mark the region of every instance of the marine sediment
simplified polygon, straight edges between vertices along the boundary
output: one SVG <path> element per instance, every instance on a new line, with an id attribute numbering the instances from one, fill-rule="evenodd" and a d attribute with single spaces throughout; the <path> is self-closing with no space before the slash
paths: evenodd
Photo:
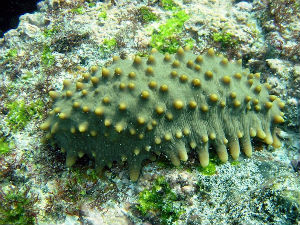
<path id="1" fill-rule="evenodd" d="M 206 167 L 209 162 L 210 146 L 215 151 L 222 162 L 226 162 L 230 156 L 235 160 L 239 158 L 241 148 L 246 156 L 250 157 L 252 153 L 251 138 L 257 137 L 267 144 L 276 148 L 281 145 L 276 133 L 276 124 L 284 122 L 282 110 L 285 104 L 276 96 L 269 94 L 270 85 L 266 83 L 260 83 L 260 73 L 250 73 L 248 69 L 243 69 L 241 60 L 232 61 L 210 49 L 204 55 L 196 55 L 188 48 L 180 47 L 175 54 L 161 54 L 154 48 L 148 57 L 136 56 L 132 59 L 121 59 L 115 56 L 109 66 L 100 68 L 93 66 L 88 73 L 74 83 L 69 80 L 63 81 L 63 88 L 62 92 L 50 91 L 50 96 L 53 100 L 53 108 L 49 113 L 47 120 L 41 125 L 41 129 L 47 131 L 46 138 L 54 141 L 67 154 L 66 161 L 66 166 L 72 166 L 77 160 L 85 155 L 95 159 L 95 165 L 99 172 L 106 166 L 110 167 L 114 161 L 121 163 L 128 162 L 130 179 L 134 181 L 138 179 L 143 160 L 154 160 L 156 156 L 162 154 L 166 155 L 175 166 L 180 165 L 180 161 L 187 161 L 189 151 L 196 151 L 202 167 Z"/>

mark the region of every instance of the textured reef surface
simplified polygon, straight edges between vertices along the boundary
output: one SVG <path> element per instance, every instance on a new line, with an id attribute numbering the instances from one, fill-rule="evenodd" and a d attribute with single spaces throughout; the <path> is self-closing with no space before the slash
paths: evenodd
<path id="1" fill-rule="evenodd" d="M 36 12 L 21 15 L 18 27 L 5 33 L 0 41 L 0 224 L 79 225 L 209 225 L 213 224 L 292 225 L 300 223 L 299 124 L 300 44 L 299 40 L 300 20 L 300 1 L 264 0 L 242 1 L 220 0 L 44 0 L 38 3 Z"/>
<path id="2" fill-rule="evenodd" d="M 277 148 L 281 145 L 276 133 L 276 124 L 284 122 L 283 113 L 279 110 L 285 106 L 275 95 L 268 95 L 269 84 L 260 84 L 260 73 L 253 74 L 242 68 L 242 61 L 229 62 L 227 58 L 221 55 L 216 55 L 213 49 L 209 49 L 205 55 L 194 55 L 188 47 L 184 49 L 180 47 L 175 54 L 161 54 L 154 48 L 147 59 L 136 55 L 133 60 L 124 60 L 114 57 L 111 65 L 98 70 L 96 67 L 92 67 L 90 73 L 86 73 L 77 82 L 72 84 L 70 80 L 63 80 L 64 87 L 61 93 L 50 91 L 50 96 L 54 101 L 53 109 L 47 121 L 41 125 L 41 129 L 48 130 L 47 138 L 52 138 L 67 154 L 66 165 L 71 166 L 85 154 L 96 160 L 96 166 L 100 171 L 106 165 L 110 167 L 113 161 L 123 162 L 128 161 L 131 180 L 136 181 L 139 175 L 142 160 L 155 158 L 155 154 L 165 153 L 175 166 L 180 166 L 180 160 L 185 161 L 189 158 L 187 153 L 190 148 L 196 150 L 202 167 L 209 166 L 209 147 L 213 146 L 220 160 L 226 163 L 228 159 L 227 146 L 233 159 L 238 159 L 240 152 L 240 144 L 246 156 L 252 156 L 251 137 L 258 137 L 266 143 Z"/>

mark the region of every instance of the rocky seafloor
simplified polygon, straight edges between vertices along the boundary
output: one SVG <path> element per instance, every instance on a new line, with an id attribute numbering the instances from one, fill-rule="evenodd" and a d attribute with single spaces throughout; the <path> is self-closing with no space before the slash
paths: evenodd
<path id="1" fill-rule="evenodd" d="M 0 41 L 0 224 L 154 224 L 293 224 L 300 224 L 299 133 L 300 31 L 300 1 L 292 0 L 283 2 L 279 0 L 250 1 L 210 0 L 152 0 L 144 1 L 116 0 L 106 1 L 46 0 L 39 3 L 37 13 L 21 15 L 19 25 L 16 29 L 8 31 Z M 146 56 L 153 46 L 163 52 L 173 52 L 178 46 L 192 45 L 194 53 L 201 53 L 211 47 L 231 59 L 243 59 L 243 64 L 252 71 L 261 72 L 261 82 L 266 81 L 272 85 L 272 92 L 286 102 L 284 122 L 280 129 L 281 148 L 276 150 L 254 140 L 253 144 L 255 151 L 250 159 L 241 154 L 238 161 L 232 161 L 222 164 L 214 157 L 206 169 L 201 168 L 195 156 L 191 155 L 189 160 L 177 168 L 161 156 L 157 161 L 145 163 L 138 182 L 130 182 L 127 166 L 115 165 L 106 169 L 102 177 L 97 176 L 93 166 L 93 161 L 84 156 L 71 168 L 65 167 L 65 156 L 56 145 L 44 144 L 43 140 L 44 134 L 39 128 L 51 106 L 48 94 L 49 90 L 60 90 L 64 79 L 77 79 L 93 65 L 102 66 L 115 55 L 130 58 L 136 54 Z"/>

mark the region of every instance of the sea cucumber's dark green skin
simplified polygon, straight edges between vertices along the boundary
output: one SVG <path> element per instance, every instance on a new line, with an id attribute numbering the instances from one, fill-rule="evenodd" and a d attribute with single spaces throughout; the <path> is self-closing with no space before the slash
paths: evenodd
<path id="1" fill-rule="evenodd" d="M 233 159 L 238 159 L 240 151 L 240 145 L 245 154 L 250 157 L 252 153 L 251 138 L 256 136 L 268 144 L 279 147 L 280 143 L 275 133 L 275 124 L 283 122 L 281 109 L 284 105 L 277 97 L 268 94 L 268 85 L 259 83 L 259 73 L 253 74 L 246 69 L 242 69 L 241 61 L 228 62 L 226 58 L 216 55 L 213 49 L 209 49 L 205 55 L 201 56 L 194 55 L 189 49 L 179 48 L 175 55 L 163 55 L 153 49 L 148 59 L 137 56 L 132 60 L 124 60 L 114 57 L 112 64 L 106 68 L 99 69 L 92 67 L 90 74 L 85 74 L 75 84 L 68 80 L 64 80 L 64 87 L 61 93 L 51 91 L 50 96 L 54 99 L 53 108 L 47 120 L 41 125 L 41 129 L 48 131 L 47 138 L 53 139 L 67 154 L 66 165 L 72 166 L 77 158 L 86 154 L 91 158 L 95 158 L 96 167 L 100 170 L 106 165 L 111 166 L 113 161 L 128 161 L 131 180 L 137 180 L 142 161 L 146 159 L 154 159 L 156 154 L 164 153 L 177 167 L 181 160 L 186 161 L 188 157 L 187 153 L 191 150 L 197 151 L 200 162 L 203 167 L 207 166 L 209 161 L 209 146 L 213 146 L 222 162 L 228 161 L 228 151 Z"/>

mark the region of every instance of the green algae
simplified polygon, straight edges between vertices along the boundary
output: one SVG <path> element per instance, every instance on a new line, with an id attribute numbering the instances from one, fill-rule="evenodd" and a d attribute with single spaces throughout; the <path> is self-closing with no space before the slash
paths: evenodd
<path id="1" fill-rule="evenodd" d="M 231 162 L 231 165 L 235 166 L 239 166 L 240 165 L 240 161 L 235 160 Z"/>
<path id="2" fill-rule="evenodd" d="M 214 163 L 211 159 L 207 167 L 198 167 L 198 171 L 202 173 L 204 175 L 210 176 L 215 174 L 216 172 L 216 163 Z"/>
<path id="3" fill-rule="evenodd" d="M 1 137 L 0 140 L 0 156 L 8 153 L 12 150 L 10 149 L 13 148 L 14 144 L 11 142 L 6 141 L 4 137 Z"/>
<path id="4" fill-rule="evenodd" d="M 174 224 L 185 211 L 182 207 L 181 203 L 179 203 L 179 198 L 176 193 L 172 190 L 167 182 L 164 177 L 159 177 L 155 182 L 154 186 L 150 190 L 146 189 L 139 193 L 139 196 L 137 208 L 141 213 L 144 216 L 151 214 L 159 217 L 160 224 L 167 225 Z"/>
<path id="5" fill-rule="evenodd" d="M 37 118 L 41 119 L 44 106 L 44 103 L 40 100 L 35 101 L 27 104 L 24 100 L 19 100 L 8 103 L 4 106 L 9 110 L 6 120 L 6 121 L 11 130 L 14 132 L 18 130 L 22 130 L 32 118 Z"/>
<path id="6" fill-rule="evenodd" d="M 233 38 L 233 34 L 232 34 L 228 32 L 225 32 L 221 31 L 223 32 L 214 33 L 212 38 L 213 38 L 214 41 L 220 44 L 222 48 L 225 48 L 234 47 L 238 45 L 238 41 Z"/>
<path id="7" fill-rule="evenodd" d="M 72 9 L 71 8 L 71 12 L 77 14 L 81 15 L 85 13 L 85 10 L 83 6 L 79 6 L 79 7 Z"/>
<path id="8" fill-rule="evenodd" d="M 99 46 L 100 50 L 100 52 L 108 54 L 106 53 L 108 53 L 112 52 L 117 46 L 117 42 L 115 38 L 110 38 L 112 39 L 104 39 L 103 43 Z"/>
<path id="9" fill-rule="evenodd" d="M 13 48 L 9 49 L 9 50 L 5 56 L 6 60 L 12 60 L 17 57 L 18 53 L 18 49 L 16 48 Z"/>
<path id="10" fill-rule="evenodd" d="M 43 50 L 41 58 L 42 65 L 45 67 L 48 67 L 52 66 L 55 62 L 55 58 L 53 54 L 52 53 L 50 46 L 45 45 L 43 49 Z"/>
<path id="11" fill-rule="evenodd" d="M 28 198 L 28 193 L 29 189 L 24 191 L 13 189 L 11 189 L 8 193 L 4 193 L 0 188 L 0 224 L 4 224 L 25 225 L 31 225 L 35 224 L 35 215 L 34 211 L 32 207 L 34 202 L 34 199 Z"/>
<path id="12" fill-rule="evenodd" d="M 168 10 L 173 10 L 177 9 L 178 5 L 172 0 L 161 0 L 161 5 L 163 9 Z"/>
<path id="13" fill-rule="evenodd" d="M 152 36 L 151 41 L 150 43 L 151 47 L 155 48 L 159 51 L 163 53 L 175 53 L 180 46 L 180 43 L 177 37 L 183 30 L 183 26 L 185 21 L 189 20 L 189 16 L 185 11 L 181 10 L 174 13 L 172 17 L 168 19 L 166 23 L 159 26 L 158 30 L 153 33 Z M 191 47 L 193 46 L 188 46 Z"/>
<path id="14" fill-rule="evenodd" d="M 143 23 L 149 23 L 153 21 L 157 21 L 158 20 L 158 16 L 154 13 L 153 13 L 149 7 L 143 6 L 138 9 L 138 11 L 140 15 L 140 17 Z"/>
<path id="15" fill-rule="evenodd" d="M 101 18 L 105 20 L 106 18 L 107 20 L 107 12 L 106 11 L 102 11 L 98 14 L 98 18 Z"/>
<path id="16" fill-rule="evenodd" d="M 44 28 L 43 34 L 45 38 L 50 38 L 52 37 L 59 32 L 59 28 L 57 27 L 51 27 L 53 28 L 45 29 Z"/>

